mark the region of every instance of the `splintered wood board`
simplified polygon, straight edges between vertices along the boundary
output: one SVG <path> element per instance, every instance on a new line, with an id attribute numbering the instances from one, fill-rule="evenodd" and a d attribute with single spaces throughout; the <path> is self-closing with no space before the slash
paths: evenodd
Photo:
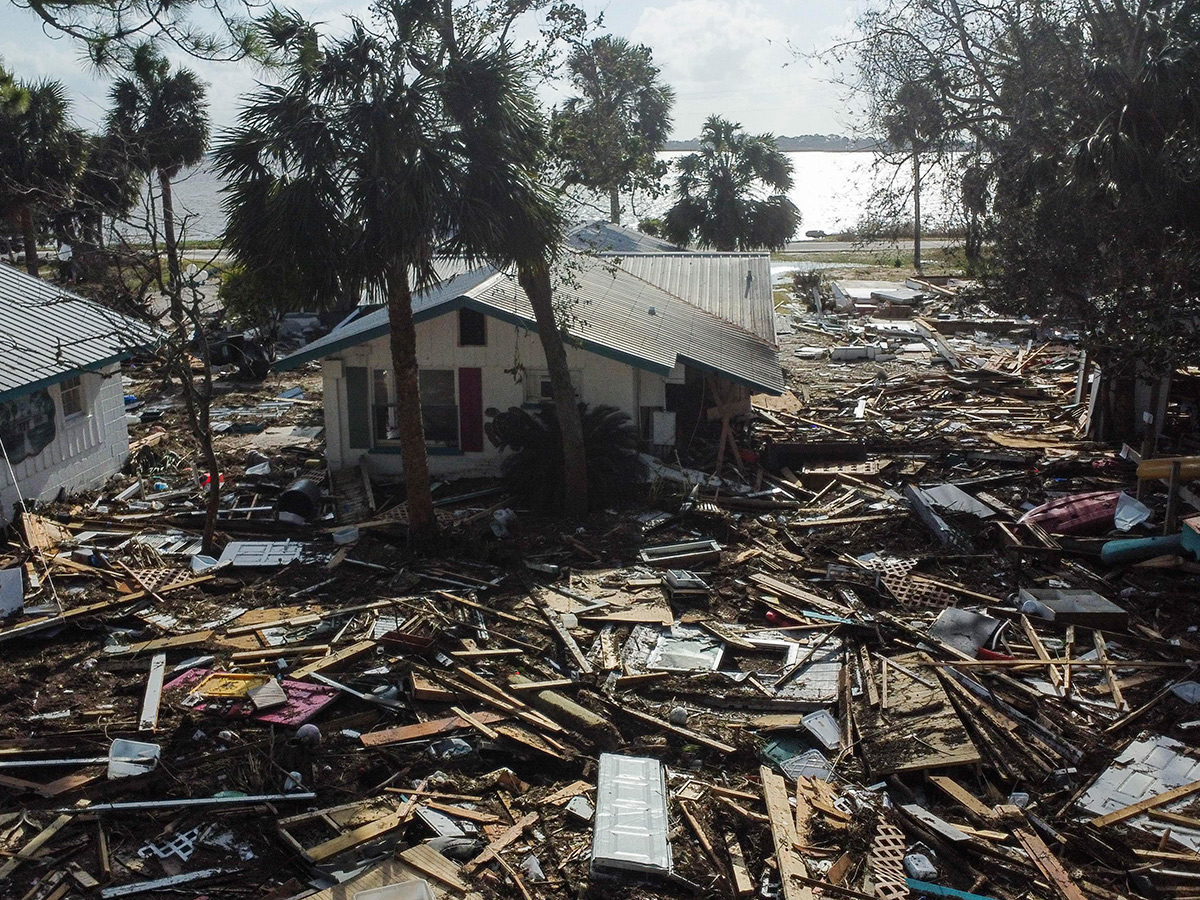
<path id="1" fill-rule="evenodd" d="M 854 720 L 861 737 L 859 746 L 873 777 L 896 773 L 974 764 L 982 760 L 938 678 L 936 669 L 923 654 L 910 653 L 894 657 L 898 664 L 918 675 L 933 687 L 920 684 L 894 666 L 888 666 L 887 683 L 888 709 L 871 705 L 865 694 L 854 702 Z"/>

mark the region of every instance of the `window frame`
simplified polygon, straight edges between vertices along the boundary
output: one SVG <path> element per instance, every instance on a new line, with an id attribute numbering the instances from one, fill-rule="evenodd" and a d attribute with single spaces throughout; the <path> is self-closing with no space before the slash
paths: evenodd
<path id="1" fill-rule="evenodd" d="M 399 439 L 377 434 L 377 429 L 382 411 L 387 410 L 389 429 L 395 427 L 397 403 L 394 378 L 390 369 L 377 369 L 371 366 L 369 373 L 370 404 L 371 449 L 386 452 L 397 452 L 400 445 Z M 455 410 L 455 438 L 453 443 L 432 441 L 426 433 L 426 448 L 428 453 L 461 453 L 462 440 L 460 414 L 460 402 L 457 370 L 452 368 L 424 368 L 419 370 L 419 377 L 439 373 L 450 373 L 455 402 L 450 406 Z M 387 393 L 381 404 L 378 394 L 382 375 Z M 425 407 L 434 405 L 425 403 L 423 395 L 422 403 L 423 417 Z M 440 408 L 450 408 L 443 404 L 436 404 Z"/>
<path id="2" fill-rule="evenodd" d="M 469 347 L 488 347 L 488 316 L 472 307 L 459 307 L 457 316 L 458 334 L 458 347 L 462 348 Z M 464 342 L 463 325 L 464 314 L 478 316 L 482 331 L 482 339 L 478 342 Z"/>
<path id="3" fill-rule="evenodd" d="M 59 382 L 58 386 L 59 392 L 59 400 L 64 422 L 78 419 L 86 416 L 88 408 L 86 390 L 82 374 L 72 376 Z M 68 411 L 67 396 L 77 398 L 78 408 L 73 411 Z"/>

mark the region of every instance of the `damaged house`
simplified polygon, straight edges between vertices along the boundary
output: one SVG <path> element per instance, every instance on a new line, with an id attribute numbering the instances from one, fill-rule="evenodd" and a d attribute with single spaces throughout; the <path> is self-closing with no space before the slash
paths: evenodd
<path id="1" fill-rule="evenodd" d="M 569 254 L 556 274 L 557 301 L 567 310 L 568 356 L 574 385 L 583 404 L 616 406 L 638 425 L 645 449 L 665 452 L 690 438 L 698 422 L 749 411 L 752 393 L 780 394 L 784 388 L 775 336 L 768 254 L 658 252 L 620 256 Z M 502 453 L 496 438 L 496 417 L 513 407 L 535 409 L 551 401 L 549 377 L 531 306 L 513 275 L 487 267 L 470 269 L 447 262 L 441 283 L 414 297 L 420 385 L 431 470 L 438 474 L 480 474 L 494 471 Z M 356 465 L 366 456 L 372 471 L 389 474 L 402 468 L 396 431 L 396 405 L 386 308 L 363 306 L 326 336 L 276 363 L 276 370 L 288 370 L 318 359 L 322 364 L 328 461 L 334 469 Z"/>
<path id="2" fill-rule="evenodd" d="M 61 491 L 72 492 L 94 487 L 120 470 L 130 452 L 119 363 L 154 341 L 151 327 L 6 265 L 0 264 L 0 448 L 0 524 L 8 520 L 15 503 L 51 499 Z"/>

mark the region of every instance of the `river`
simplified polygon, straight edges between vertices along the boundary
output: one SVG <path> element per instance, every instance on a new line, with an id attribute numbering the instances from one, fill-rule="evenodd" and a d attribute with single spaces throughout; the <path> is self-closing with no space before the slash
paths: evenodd
<path id="1" fill-rule="evenodd" d="M 866 152 L 813 152 L 787 152 L 793 166 L 794 185 L 789 195 L 804 217 L 796 239 L 808 230 L 822 230 L 831 233 L 854 227 L 861 219 L 872 195 L 892 178 L 902 190 L 910 183 L 907 168 L 897 172 L 889 165 L 875 166 L 873 154 Z M 185 218 L 187 238 L 194 240 L 218 239 L 224 226 L 224 217 L 220 203 L 221 180 L 205 166 L 181 174 L 176 180 L 174 194 L 177 215 Z M 638 218 L 663 215 L 673 200 L 668 192 L 657 199 L 635 198 L 626 223 L 631 224 Z M 927 187 L 923 195 L 923 219 L 927 228 L 939 224 L 947 207 L 939 191 Z M 581 196 L 575 216 L 580 221 L 606 218 L 608 213 L 607 198 Z M 664 152 L 660 158 L 671 160 L 684 154 L 680 152 Z"/>

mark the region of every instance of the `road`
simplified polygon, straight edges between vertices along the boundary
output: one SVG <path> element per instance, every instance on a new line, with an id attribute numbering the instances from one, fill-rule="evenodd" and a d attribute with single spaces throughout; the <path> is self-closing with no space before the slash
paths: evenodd
<path id="1" fill-rule="evenodd" d="M 871 241 L 863 243 L 848 241 L 811 240 L 789 242 L 785 247 L 783 252 L 820 254 L 842 252 L 897 251 L 901 253 L 912 254 L 913 243 L 910 239 L 896 242 L 880 241 Z M 933 249 L 954 245 L 957 241 L 945 239 L 922 239 L 922 249 Z"/>

